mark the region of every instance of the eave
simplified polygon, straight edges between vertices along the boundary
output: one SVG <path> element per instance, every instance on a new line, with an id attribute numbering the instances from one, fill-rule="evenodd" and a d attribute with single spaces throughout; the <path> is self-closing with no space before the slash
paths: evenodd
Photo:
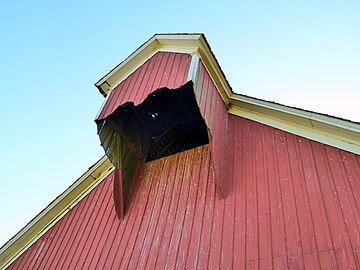
<path id="1" fill-rule="evenodd" d="M 105 97 L 122 81 L 157 52 L 160 51 L 166 51 L 188 53 L 196 56 L 201 59 L 209 73 L 230 113 L 280 129 L 307 138 L 329 145 L 354 153 L 360 154 L 360 124 L 346 120 L 318 113 L 290 107 L 283 105 L 238 94 L 233 92 L 204 35 L 202 34 L 156 34 L 140 47 L 131 55 L 102 78 L 95 85 Z"/>
<path id="2" fill-rule="evenodd" d="M 230 99 L 230 104 L 229 113 L 236 115 L 261 123 L 304 137 L 322 143 L 344 150 L 360 155 L 360 124 L 355 122 L 350 121 L 327 115 L 290 107 L 283 105 L 237 94 L 233 94 Z"/>
<path id="3" fill-rule="evenodd" d="M 203 34 L 156 34 L 141 46 L 127 58 L 98 81 L 95 85 L 105 97 L 121 82 L 156 53 L 160 51 L 164 51 L 186 53 L 193 55 L 197 55 L 203 61 L 218 89 L 225 103 L 228 104 L 232 91 L 210 47 Z"/>

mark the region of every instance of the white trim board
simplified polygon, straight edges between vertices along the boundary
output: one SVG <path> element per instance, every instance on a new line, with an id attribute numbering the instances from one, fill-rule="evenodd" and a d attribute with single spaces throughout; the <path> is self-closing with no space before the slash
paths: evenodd
<path id="1" fill-rule="evenodd" d="M 241 107 L 232 105 L 229 110 L 229 113 L 273 127 L 322 143 L 360 155 L 360 140 L 359 142 L 360 135 L 359 131 L 356 131 L 354 126 L 350 129 L 340 128 L 334 125 L 330 125 L 317 120 L 291 115 L 285 112 L 282 113 L 278 111 L 274 112 L 270 112 L 266 110 L 257 109 L 253 110 L 245 107 Z"/>

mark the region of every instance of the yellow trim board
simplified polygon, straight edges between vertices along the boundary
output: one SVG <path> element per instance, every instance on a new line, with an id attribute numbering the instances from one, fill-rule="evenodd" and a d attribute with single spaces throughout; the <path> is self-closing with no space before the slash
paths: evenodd
<path id="1" fill-rule="evenodd" d="M 48 230 L 83 198 L 101 182 L 114 168 L 106 156 L 104 156 L 73 184 L 32 220 L 0 249 L 0 269 L 5 269 L 24 252 Z"/>

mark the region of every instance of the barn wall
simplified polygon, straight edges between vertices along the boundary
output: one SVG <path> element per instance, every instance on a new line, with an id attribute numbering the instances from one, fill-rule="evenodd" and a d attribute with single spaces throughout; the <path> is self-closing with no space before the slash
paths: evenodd
<path id="1" fill-rule="evenodd" d="M 320 268 L 327 269 L 352 269 L 360 267 L 359 259 L 360 241 L 359 229 L 360 221 L 359 209 L 360 199 L 360 157 L 356 155 L 273 128 L 234 116 L 232 116 L 234 135 L 234 187 L 235 193 L 232 203 L 225 205 L 225 213 L 229 212 L 228 220 L 233 221 L 234 228 L 228 230 L 234 232 L 233 244 L 227 248 L 241 251 L 233 258 L 234 266 L 244 265 L 277 268 L 295 268 L 304 266 L 308 269 Z M 235 212 L 232 205 L 236 205 Z"/>
<path id="2" fill-rule="evenodd" d="M 195 92 L 200 111 L 208 127 L 210 135 L 210 141 L 211 161 L 213 165 L 215 174 L 215 181 L 219 188 L 219 194 L 225 198 L 228 192 L 228 185 L 232 180 L 231 171 L 233 166 L 233 162 L 232 158 L 227 158 L 229 144 L 233 136 L 232 137 L 229 121 L 229 117 L 227 108 L 222 99 L 213 81 L 201 60 L 199 63 L 197 80 L 194 84 Z"/>
<path id="3" fill-rule="evenodd" d="M 227 158 L 234 159 L 234 167 L 230 171 L 233 181 L 229 184 L 227 196 L 223 199 L 217 195 L 213 166 L 210 160 L 210 149 L 207 145 L 147 163 L 144 170 L 137 178 L 131 194 L 129 210 L 121 223 L 116 217 L 112 197 L 112 174 L 108 177 L 14 262 L 8 269 L 123 269 L 127 267 L 131 269 L 151 269 L 176 266 L 180 269 L 188 268 L 239 269 L 260 267 L 264 269 L 307 268 L 344 269 L 359 268 L 360 238 L 359 234 L 360 174 L 360 157 L 353 154 L 281 131 L 255 122 L 231 115 L 228 123 L 234 138 L 229 143 Z"/>
<path id="4" fill-rule="evenodd" d="M 127 102 L 133 102 L 136 106 L 140 103 L 152 92 L 160 88 L 166 87 L 171 89 L 180 87 L 187 82 L 188 74 L 191 60 L 191 56 L 188 54 L 169 52 L 158 52 L 153 56 L 122 82 L 111 92 L 98 117 L 98 119 L 103 119 L 114 111 L 117 107 L 126 103 Z"/>

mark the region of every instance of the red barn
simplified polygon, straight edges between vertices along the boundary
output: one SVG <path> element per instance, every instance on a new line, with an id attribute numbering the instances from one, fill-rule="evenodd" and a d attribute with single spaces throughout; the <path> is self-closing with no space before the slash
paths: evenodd
<path id="1" fill-rule="evenodd" d="M 269 269 L 360 269 L 360 124 L 322 114 L 302 110 L 234 93 L 230 87 L 204 36 L 200 34 L 172 34 L 154 36 L 95 84 L 106 99 L 96 121 L 99 136 L 106 155 L 100 160 L 0 249 L 0 269 L 6 269 Z"/>

